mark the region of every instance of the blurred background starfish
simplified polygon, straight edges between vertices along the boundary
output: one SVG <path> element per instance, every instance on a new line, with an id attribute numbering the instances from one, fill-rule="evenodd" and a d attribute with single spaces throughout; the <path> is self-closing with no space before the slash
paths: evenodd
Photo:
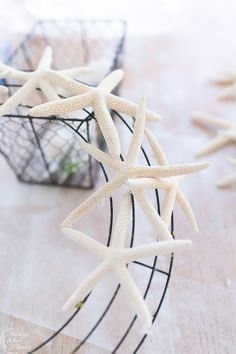
<path id="1" fill-rule="evenodd" d="M 221 188 L 229 187 L 231 185 L 236 183 L 236 172 L 232 173 L 233 174 L 228 175 L 217 182 L 217 186 Z M 235 167 L 236 167 L 236 159 L 235 159 L 228 157 L 227 160 L 229 163 Z"/>
<path id="2" fill-rule="evenodd" d="M 224 70 L 217 78 L 213 80 L 215 84 L 219 86 L 224 87 L 223 92 L 218 96 L 220 100 L 221 99 L 236 99 L 236 70 L 232 68 L 233 69 Z"/>
<path id="3" fill-rule="evenodd" d="M 202 112 L 198 112 L 193 115 L 193 118 L 194 122 L 202 124 L 210 124 L 216 126 L 217 128 L 221 128 L 221 130 L 217 131 L 217 135 L 206 144 L 196 155 L 197 157 L 201 157 L 209 154 L 215 152 L 225 146 L 231 143 L 235 143 L 236 139 L 236 123 L 234 122 L 227 121 L 223 119 L 214 116 L 207 113 Z"/>

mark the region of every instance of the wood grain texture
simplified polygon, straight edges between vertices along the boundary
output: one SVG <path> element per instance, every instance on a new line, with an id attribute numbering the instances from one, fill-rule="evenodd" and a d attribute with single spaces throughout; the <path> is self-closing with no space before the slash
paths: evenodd
<path id="1" fill-rule="evenodd" d="M 36 345 L 42 342 L 46 338 L 53 334 L 53 331 L 26 321 L 21 320 L 11 316 L 0 313 L 0 320 L 1 318 L 0 324 L 1 342 L 0 353 L 15 353 L 19 354 L 24 353 L 24 354 L 32 348 L 32 344 Z M 42 354 L 57 353 L 65 353 L 70 352 L 80 343 L 77 339 L 61 334 L 51 342 L 43 348 L 37 351 Z M 88 353 L 95 354 L 105 354 L 109 353 L 105 350 L 96 346 L 87 343 L 80 349 L 80 353 L 84 354 Z"/>

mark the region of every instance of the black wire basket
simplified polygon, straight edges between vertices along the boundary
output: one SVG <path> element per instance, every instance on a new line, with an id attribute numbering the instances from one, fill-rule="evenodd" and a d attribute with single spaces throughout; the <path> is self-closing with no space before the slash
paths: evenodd
<path id="1" fill-rule="evenodd" d="M 80 148 L 77 137 L 77 130 L 89 141 L 98 146 L 103 145 L 103 140 L 95 120 L 91 120 L 91 114 L 84 108 L 82 115 L 68 119 L 48 117 L 38 119 L 30 116 L 28 112 L 31 107 L 43 102 L 41 90 L 37 90 L 36 95 L 30 98 L 25 104 L 18 107 L 12 113 L 2 117 L 0 125 L 0 151 L 20 181 L 31 183 L 58 185 L 63 185 L 82 188 L 93 188 L 95 183 L 97 171 L 97 163 Z M 34 70 L 46 46 L 51 46 L 53 53 L 53 68 L 58 69 L 85 65 L 91 62 L 106 60 L 107 66 L 106 74 L 113 70 L 121 67 L 122 60 L 121 56 L 124 44 L 126 24 L 119 20 L 66 20 L 58 21 L 48 20 L 37 22 L 8 60 L 7 63 L 18 69 L 29 71 Z M 11 78 L 0 82 L 9 88 L 9 95 L 11 95 L 21 86 Z M 96 81 L 89 84 L 96 85 Z"/>

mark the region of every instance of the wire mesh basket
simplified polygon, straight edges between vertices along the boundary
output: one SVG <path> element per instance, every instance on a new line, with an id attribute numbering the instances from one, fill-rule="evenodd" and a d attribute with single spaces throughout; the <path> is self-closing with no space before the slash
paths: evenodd
<path id="1" fill-rule="evenodd" d="M 91 115 L 85 108 L 82 113 L 70 119 L 52 117 L 36 118 L 29 116 L 28 112 L 31 107 L 43 102 L 42 92 L 38 89 L 33 97 L 9 114 L 1 118 L 0 129 L 0 150 L 15 173 L 19 180 L 30 183 L 36 183 L 58 185 L 64 185 L 83 188 L 92 188 L 95 183 L 97 168 L 97 163 L 79 148 L 77 131 L 89 141 L 96 145 L 102 146 L 103 141 L 95 120 L 91 120 Z M 125 36 L 125 25 L 124 21 L 94 20 L 68 20 L 58 21 L 48 20 L 46 21 L 38 21 L 9 59 L 7 63 L 18 69 L 29 71 L 34 70 L 46 46 L 51 46 L 53 53 L 53 69 L 61 69 L 84 65 L 104 59 L 107 64 L 106 74 L 115 69 L 121 67 L 121 57 Z M 13 94 L 20 87 L 19 83 L 10 78 L 1 82 L 9 88 L 9 95 Z M 95 86 L 98 82 L 89 82 L 83 81 Z"/>

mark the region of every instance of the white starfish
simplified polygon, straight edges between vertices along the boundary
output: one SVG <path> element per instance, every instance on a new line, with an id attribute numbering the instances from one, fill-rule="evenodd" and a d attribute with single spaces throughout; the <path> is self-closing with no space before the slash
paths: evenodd
<path id="1" fill-rule="evenodd" d="M 217 97 L 221 100 L 231 100 L 236 99 L 236 83 L 234 83 L 230 85 L 224 89 L 223 88 L 223 92 Z"/>
<path id="2" fill-rule="evenodd" d="M 124 76 L 124 73 L 122 69 L 118 69 L 111 72 L 101 80 L 101 81 L 97 87 L 98 88 L 108 93 L 113 91 L 118 85 L 122 80 Z M 114 142 L 118 140 L 118 145 L 119 143 L 119 137 L 114 123 L 112 119 L 109 119 L 107 123 L 109 127 L 105 129 L 105 132 L 105 133 L 109 131 L 111 136 L 110 140 Z M 68 115 L 70 118 L 83 119 L 85 118 L 85 113 L 84 111 L 80 109 L 80 110 L 73 112 L 69 113 Z M 98 119 L 98 124 L 100 127 L 101 131 L 104 131 L 103 125 L 107 126 L 104 123 L 104 119 L 100 118 L 102 119 Z M 86 116 L 92 113 L 94 109 L 90 108 L 86 108 Z M 62 93 L 65 94 L 65 92 Z"/>
<path id="3" fill-rule="evenodd" d="M 122 80 L 124 76 L 124 72 L 122 69 L 118 69 L 111 72 L 103 78 L 96 88 L 98 88 L 103 91 L 109 93 L 113 91 L 119 84 Z M 104 122 L 104 119 L 102 119 L 102 115 L 101 114 L 101 119 L 97 119 L 97 122 L 103 134 L 103 135 L 109 132 L 110 140 L 111 141 L 113 142 L 112 146 L 114 145 L 118 145 L 119 147 L 120 141 L 119 143 L 119 138 L 115 125 L 113 121 L 110 116 L 107 122 Z M 68 117 L 70 118 L 81 119 L 85 119 L 88 115 L 93 113 L 93 109 L 89 107 L 88 107 L 84 113 L 84 111 L 80 109 L 80 110 L 69 113 L 68 112 Z M 95 120 L 94 119 L 91 123 L 91 124 L 95 124 Z M 65 96 L 65 89 L 63 93 Z M 106 114 L 103 118 L 105 117 L 106 120 Z M 66 114 L 65 117 L 63 118 L 66 118 Z M 105 125 L 105 130 L 104 128 Z"/>
<path id="4" fill-rule="evenodd" d="M 115 175 L 110 181 L 104 185 L 94 193 L 73 211 L 71 213 L 66 219 L 62 225 L 67 227 L 70 226 L 78 219 L 89 212 L 94 207 L 98 205 L 103 200 L 111 196 L 112 192 L 129 182 L 129 179 L 152 178 L 168 177 L 196 172 L 207 167 L 208 163 L 166 166 L 145 166 L 137 164 L 138 156 L 143 138 L 145 126 L 145 101 L 143 98 L 138 107 L 133 133 L 126 157 L 123 162 L 118 158 L 115 159 L 108 154 L 95 147 L 90 144 L 86 143 L 80 139 L 81 147 L 89 154 L 102 163 L 107 165 L 111 170 L 115 171 Z M 166 225 L 147 197 L 142 189 L 138 190 L 138 191 L 130 185 L 128 186 L 134 194 L 136 199 L 150 221 L 157 230 L 161 239 L 173 239 Z"/>
<path id="5" fill-rule="evenodd" d="M 220 85 L 231 85 L 235 83 L 236 81 L 236 70 L 232 68 L 228 70 L 224 70 L 215 80 L 214 78 L 214 83 Z"/>
<path id="6" fill-rule="evenodd" d="M 166 223 L 167 227 L 169 227 L 174 206 L 175 201 L 176 199 L 185 214 L 191 225 L 194 231 L 199 231 L 195 217 L 192 209 L 189 203 L 180 188 L 179 183 L 181 181 L 187 176 L 185 174 L 180 176 L 175 176 L 167 178 L 145 178 L 136 180 L 130 179 L 129 181 L 129 185 L 132 190 L 136 189 L 136 191 L 143 189 L 166 189 L 166 194 L 164 200 L 161 216 L 163 221 Z M 149 129 L 145 128 L 145 134 L 149 142 L 156 160 L 161 166 L 170 166 L 164 152 L 154 136 Z"/>
<path id="7" fill-rule="evenodd" d="M 62 309 L 68 309 L 79 304 L 90 292 L 108 273 L 113 272 L 122 287 L 126 292 L 131 304 L 143 326 L 143 330 L 145 333 L 150 329 L 152 322 L 152 318 L 145 302 L 138 288 L 130 274 L 127 267 L 128 263 L 150 256 L 156 256 L 167 255 L 180 250 L 190 248 L 192 244 L 190 240 L 182 240 L 178 241 L 174 240 L 156 242 L 132 248 L 125 248 L 125 242 L 130 215 L 131 205 L 131 197 L 128 192 L 123 198 L 115 226 L 113 236 L 110 247 L 105 246 L 83 233 L 69 228 L 63 228 L 62 231 L 65 235 L 102 259 L 101 263 L 80 285 L 64 305 Z"/>
<path id="8" fill-rule="evenodd" d="M 0 95 L 4 95 L 8 94 L 8 90 L 9 92 L 8 88 L 2 85 L 0 85 Z"/>
<path id="9" fill-rule="evenodd" d="M 92 107 L 101 130 L 103 134 L 109 150 L 114 157 L 118 157 L 121 151 L 120 142 L 117 131 L 109 112 L 109 109 L 115 110 L 129 115 L 130 116 L 135 116 L 137 111 L 137 105 L 125 99 L 104 91 L 101 85 L 95 88 L 75 81 L 69 78 L 58 76 L 56 72 L 51 72 L 47 75 L 49 80 L 53 80 L 56 84 L 64 89 L 64 90 L 69 91 L 76 95 L 75 97 L 67 98 L 67 99 L 46 103 L 35 107 L 30 110 L 30 114 L 37 117 L 54 115 L 59 114 L 65 115 L 71 112 L 87 107 Z M 160 116 L 146 109 L 146 118 L 149 120 L 160 121 Z"/>
<path id="10" fill-rule="evenodd" d="M 92 61 L 87 64 L 89 66 L 87 66 L 83 68 L 87 68 L 88 72 L 80 73 L 78 76 L 66 75 L 72 78 L 92 86 L 96 83 L 97 83 L 103 80 L 106 75 L 108 74 L 110 66 L 110 64 L 109 60 L 102 59 L 97 61 Z M 61 87 L 57 87 L 57 92 L 60 96 L 61 97 L 66 98 L 74 96 L 74 94 L 65 90 Z M 121 81 L 123 77 L 123 74 L 120 80 Z M 123 70 L 119 69 L 121 73 Z M 112 92 L 109 89 L 108 92 Z"/>
<path id="11" fill-rule="evenodd" d="M 222 75 L 217 78 L 217 79 L 214 80 L 214 83 L 221 86 L 226 86 L 226 88 L 224 88 L 223 93 L 218 96 L 220 100 L 221 99 L 235 99 L 236 97 L 236 71 L 233 69 L 222 72 Z"/>
<path id="12" fill-rule="evenodd" d="M 29 72 L 20 71 L 2 63 L 0 63 L 0 79 L 13 78 L 17 80 L 25 82 L 22 87 L 17 90 L 0 108 L 0 117 L 5 114 L 9 114 L 12 110 L 22 103 L 24 99 L 28 97 L 36 88 L 40 88 L 45 95 L 49 100 L 58 100 L 59 98 L 54 88 L 53 81 L 50 83 L 47 76 L 49 71 L 54 72 L 59 76 L 65 77 L 69 76 L 76 77 L 79 75 L 90 72 L 93 69 L 89 67 L 78 67 L 66 70 L 54 71 L 50 69 L 52 61 L 52 52 L 51 47 L 46 47 L 35 71 Z"/>
<path id="13" fill-rule="evenodd" d="M 193 115 L 193 118 L 195 122 L 200 123 L 206 124 L 206 123 L 215 125 L 216 127 L 224 129 L 218 131 L 216 137 L 210 140 L 210 142 L 197 153 L 196 156 L 200 157 L 214 152 L 227 145 L 236 141 L 236 123 L 227 121 L 209 114 L 202 112 L 198 112 Z"/>
<path id="14" fill-rule="evenodd" d="M 99 126 L 110 151 L 114 156 L 119 156 L 120 152 L 120 142 L 117 130 L 104 101 L 101 95 L 107 94 L 115 88 L 123 78 L 123 70 L 115 70 L 103 79 L 101 83 L 100 83 L 95 90 L 91 87 L 84 84 L 78 83 L 70 79 L 69 82 L 73 82 L 73 84 L 84 86 L 93 91 L 90 94 L 82 95 L 80 97 L 84 103 L 80 106 L 77 106 L 70 110 L 65 111 L 63 108 L 67 101 L 73 99 L 74 97 L 67 99 L 56 101 L 56 105 L 62 108 L 56 112 L 66 116 L 66 115 L 71 112 L 80 110 L 84 108 L 92 106 Z M 70 91 L 67 85 L 68 78 L 51 71 L 50 74 L 48 72 L 48 79 L 55 83 L 55 77 L 56 79 L 56 84 L 60 86 L 67 91 Z M 30 110 L 30 115 L 40 117 L 45 115 L 36 112 L 44 105 L 40 105 Z M 89 107 L 87 112 L 91 113 L 92 111 Z M 91 99 L 93 101 L 88 101 L 88 95 Z M 45 112 L 46 116 L 51 115 Z M 77 87 L 76 93 L 79 92 Z"/>
<path id="15" fill-rule="evenodd" d="M 236 172 L 233 173 L 223 178 L 217 182 L 217 187 L 224 188 L 236 183 Z M 235 167 L 236 167 L 236 159 L 230 158 L 231 157 L 227 158 L 227 161 Z"/>

